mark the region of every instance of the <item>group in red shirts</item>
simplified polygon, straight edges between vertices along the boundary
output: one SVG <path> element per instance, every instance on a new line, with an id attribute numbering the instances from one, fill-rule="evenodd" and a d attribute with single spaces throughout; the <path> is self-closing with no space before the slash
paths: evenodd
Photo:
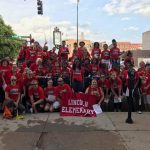
<path id="1" fill-rule="evenodd" d="M 135 110 L 140 111 L 143 109 L 150 111 L 150 64 L 140 63 L 140 67 L 137 71 L 133 68 L 134 64 L 133 56 L 131 51 L 128 51 L 124 61 L 124 67 L 120 66 L 120 57 L 121 53 L 119 48 L 117 46 L 117 42 L 114 38 L 112 41 L 112 47 L 109 51 L 109 46 L 106 44 L 103 45 L 103 50 L 101 50 L 98 42 L 95 42 L 92 49 L 88 51 L 83 40 L 78 46 L 75 42 L 72 55 L 70 56 L 70 52 L 64 40 L 59 48 L 58 55 L 55 48 L 49 51 L 46 45 L 42 48 L 38 42 L 33 42 L 29 47 L 25 41 L 20 49 L 18 56 L 17 64 L 12 64 L 8 59 L 2 59 L 0 66 L 0 105 L 3 106 L 12 103 L 14 107 L 19 109 L 21 113 L 28 112 L 52 112 L 59 109 L 61 106 L 61 100 L 64 93 L 71 94 L 71 92 L 84 92 L 87 94 L 97 96 L 97 103 L 101 105 L 102 109 L 104 105 L 113 107 L 112 111 L 122 111 L 122 100 L 129 95 L 128 91 L 131 85 L 131 77 L 134 84 L 134 90 L 133 95 L 135 95 L 136 106 Z"/>

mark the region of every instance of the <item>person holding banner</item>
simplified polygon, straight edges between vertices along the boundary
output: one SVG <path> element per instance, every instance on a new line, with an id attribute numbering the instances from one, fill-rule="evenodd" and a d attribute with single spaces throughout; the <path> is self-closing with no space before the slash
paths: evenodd
<path id="1" fill-rule="evenodd" d="M 85 94 L 93 95 L 97 97 L 97 102 L 100 106 L 103 101 L 104 99 L 104 94 L 100 86 L 99 88 L 98 85 L 97 80 L 93 79 L 90 86 L 86 89 Z"/>
<path id="2" fill-rule="evenodd" d="M 60 105 L 61 104 L 61 100 L 63 96 L 63 95 L 67 93 L 67 96 L 70 96 L 72 93 L 72 91 L 69 85 L 68 84 L 64 84 L 63 78 L 59 77 L 61 78 L 58 78 L 58 86 L 56 88 L 55 93 L 57 101 L 59 101 Z"/>

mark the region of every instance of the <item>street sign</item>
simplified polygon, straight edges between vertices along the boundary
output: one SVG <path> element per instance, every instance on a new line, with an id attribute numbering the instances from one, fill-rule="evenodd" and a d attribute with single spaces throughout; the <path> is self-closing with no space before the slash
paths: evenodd
<path id="1" fill-rule="evenodd" d="M 53 44 L 56 46 L 60 46 L 61 44 L 61 31 L 59 31 L 59 28 L 55 27 L 53 33 Z"/>

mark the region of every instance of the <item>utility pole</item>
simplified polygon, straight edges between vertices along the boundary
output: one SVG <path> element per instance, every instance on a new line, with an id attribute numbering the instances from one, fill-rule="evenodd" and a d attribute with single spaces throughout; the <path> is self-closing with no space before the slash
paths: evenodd
<path id="1" fill-rule="evenodd" d="M 78 13 L 79 9 L 79 0 L 77 0 L 77 46 L 79 43 L 79 20 L 78 22 L 79 17 Z"/>

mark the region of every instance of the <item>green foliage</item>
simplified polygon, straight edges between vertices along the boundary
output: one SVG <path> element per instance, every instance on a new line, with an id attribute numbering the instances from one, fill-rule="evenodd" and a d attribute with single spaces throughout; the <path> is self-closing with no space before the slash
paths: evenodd
<path id="1" fill-rule="evenodd" d="M 22 40 L 17 37 L 13 31 L 11 27 L 11 26 L 5 24 L 5 23 L 2 17 L 0 15 L 0 58 L 4 58 L 4 57 L 8 56 L 12 59 L 13 59 L 17 56 L 18 52 L 19 49 L 22 43 Z"/>

